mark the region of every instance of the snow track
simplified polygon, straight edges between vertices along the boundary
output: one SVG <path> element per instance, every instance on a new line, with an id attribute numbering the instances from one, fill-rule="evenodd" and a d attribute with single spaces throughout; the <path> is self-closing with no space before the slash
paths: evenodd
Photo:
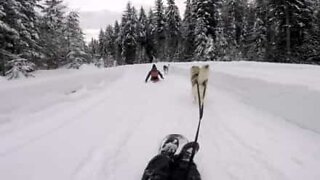
<path id="1" fill-rule="evenodd" d="M 140 179 L 147 163 L 157 152 L 162 139 L 168 134 L 175 133 L 183 134 L 191 141 L 194 137 L 198 120 L 198 107 L 192 100 L 189 73 L 190 64 L 171 64 L 169 72 L 164 81 L 157 83 L 143 83 L 150 65 L 127 66 L 102 70 L 93 69 L 86 71 L 62 72 L 57 75 L 53 72 L 42 72 L 37 76 L 44 77 L 20 82 L 12 82 L 0 87 L 0 92 L 9 105 L 0 105 L 0 179 L 18 180 L 23 179 L 70 180 L 107 180 Z M 319 134 L 320 124 L 316 120 L 320 115 L 315 107 L 320 105 L 318 87 L 307 89 L 296 84 L 283 85 L 273 81 L 266 81 L 258 76 L 242 76 L 226 71 L 228 64 L 214 64 L 210 77 L 204 116 L 199 139 L 200 150 L 195 159 L 203 180 L 217 179 L 226 180 L 233 179 L 254 180 L 258 179 L 289 180 L 301 179 L 316 180 L 320 178 L 320 173 L 317 168 L 320 167 L 320 138 Z M 232 69 L 236 70 L 237 64 L 232 64 Z"/>

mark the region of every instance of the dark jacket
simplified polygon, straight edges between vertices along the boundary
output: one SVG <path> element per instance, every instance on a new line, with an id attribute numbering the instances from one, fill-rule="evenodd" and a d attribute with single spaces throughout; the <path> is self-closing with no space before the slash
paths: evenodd
<path id="1" fill-rule="evenodd" d="M 200 174 L 195 163 L 192 161 L 189 165 L 189 162 L 187 161 L 182 160 L 181 156 L 177 156 L 174 158 L 174 162 L 171 167 L 170 180 L 201 180 Z M 189 173 L 188 171 L 189 169 Z"/>
<path id="2" fill-rule="evenodd" d="M 164 79 L 162 74 L 161 73 L 156 67 L 154 64 L 151 70 L 150 70 L 145 80 L 146 83 L 151 75 L 151 79 L 150 80 L 154 82 L 158 81 L 159 80 L 159 76 L 163 79 Z"/>
<path id="3" fill-rule="evenodd" d="M 168 180 L 171 166 L 173 162 L 172 161 L 172 157 L 171 159 L 168 155 L 162 154 L 158 154 L 160 155 L 155 156 L 148 164 L 145 170 L 143 175 L 142 180 Z"/>

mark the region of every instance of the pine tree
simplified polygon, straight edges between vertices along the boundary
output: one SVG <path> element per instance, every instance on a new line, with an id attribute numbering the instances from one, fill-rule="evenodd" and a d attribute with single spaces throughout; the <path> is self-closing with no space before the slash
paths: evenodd
<path id="1" fill-rule="evenodd" d="M 110 25 L 108 25 L 105 31 L 105 45 L 107 57 L 107 63 L 106 61 L 107 66 L 113 66 L 113 62 L 115 61 L 115 44 L 114 31 L 112 26 Z"/>
<path id="2" fill-rule="evenodd" d="M 182 55 L 180 55 L 180 58 L 186 61 L 190 61 L 192 60 L 195 48 L 195 41 L 194 43 L 195 37 L 194 31 L 195 27 L 195 22 L 196 22 L 193 9 L 194 9 L 194 5 L 191 0 L 187 0 L 186 5 L 186 7 L 183 20 L 181 29 L 182 33 L 182 37 L 183 51 Z"/>
<path id="3" fill-rule="evenodd" d="M 154 14 L 152 10 L 150 8 L 148 15 L 148 20 L 146 28 L 146 53 L 148 58 L 148 62 L 153 62 L 155 55 L 156 52 L 155 51 L 156 46 L 155 43 L 155 31 Z"/>
<path id="4" fill-rule="evenodd" d="M 131 6 L 130 2 L 129 4 L 128 2 L 126 11 L 123 16 L 121 24 L 122 47 L 122 57 L 123 57 L 126 64 L 134 64 L 136 59 L 137 38 L 136 30 L 137 24 L 137 17 L 136 12 L 134 7 L 131 7 Z"/>
<path id="5" fill-rule="evenodd" d="M 98 51 L 99 47 L 99 42 L 96 40 L 92 38 L 88 45 L 88 51 L 92 59 L 98 59 L 99 55 L 99 49 Z"/>
<path id="6" fill-rule="evenodd" d="M 166 25 L 166 41 L 167 43 L 166 48 L 167 50 L 166 51 L 168 55 L 169 61 L 171 61 L 175 60 L 174 58 L 180 53 L 178 52 L 180 48 L 179 45 L 179 41 L 181 41 L 181 31 L 180 33 L 181 27 L 181 19 L 179 13 L 178 7 L 176 5 L 174 0 L 168 0 L 168 5 L 166 9 L 165 17 L 167 18 Z"/>
<path id="7" fill-rule="evenodd" d="M 114 46 L 115 52 L 115 59 L 117 63 L 118 64 L 122 64 L 121 62 L 122 46 L 121 40 L 120 27 L 118 21 L 115 21 L 114 28 L 114 36 L 113 34 L 114 40 L 114 44 L 115 48 Z"/>
<path id="8" fill-rule="evenodd" d="M 247 35 L 246 42 L 247 50 L 246 54 L 247 56 L 250 60 L 261 61 L 265 60 L 266 56 L 267 40 L 267 3 L 263 0 L 256 0 L 255 5 L 255 16 L 254 14 L 255 19 L 254 23 L 253 28 L 248 36 Z"/>
<path id="9" fill-rule="evenodd" d="M 202 19 L 206 29 L 207 29 L 206 36 L 210 36 L 214 38 L 215 38 L 215 30 L 217 23 L 217 19 L 216 21 L 215 16 L 216 8 L 215 3 L 218 3 L 218 1 L 215 2 L 214 0 L 198 0 L 196 1 L 195 2 L 195 9 L 194 7 L 195 18 L 197 19 L 201 18 Z"/>
<path id="10" fill-rule="evenodd" d="M 223 5 L 222 14 L 225 27 L 225 33 L 228 43 L 228 48 L 227 53 L 230 57 L 232 59 L 237 59 L 241 57 L 243 47 L 244 43 L 244 34 L 247 32 L 243 31 L 246 29 L 245 24 L 246 24 L 245 17 L 246 10 L 247 4 L 247 0 L 226 0 Z"/>
<path id="11" fill-rule="evenodd" d="M 276 51 L 277 56 L 274 60 L 285 62 L 297 62 L 294 57 L 300 56 L 299 54 L 295 53 L 303 43 L 305 38 L 305 34 L 307 30 L 311 28 L 312 16 L 312 12 L 310 8 L 310 3 L 306 0 L 284 0 L 280 1 L 274 0 L 270 0 L 269 7 L 272 13 L 269 15 L 276 17 L 272 19 L 272 23 L 278 30 L 276 33 L 277 40 L 276 44 L 277 48 L 277 53 Z M 282 55 L 285 54 L 285 56 Z"/>
<path id="12" fill-rule="evenodd" d="M 105 31 L 104 33 L 103 29 L 100 29 L 99 36 L 98 34 L 99 48 L 99 53 L 101 58 L 106 58 L 107 56 L 106 48 L 106 44 Z"/>
<path id="13" fill-rule="evenodd" d="M 46 0 L 44 4 L 44 9 L 42 10 L 43 16 L 41 19 L 40 43 L 42 47 L 42 52 L 45 57 L 45 65 L 49 69 L 56 68 L 66 63 L 67 47 L 66 37 L 64 33 L 65 31 L 65 15 L 64 17 L 66 7 L 62 4 L 63 0 Z"/>
<path id="14" fill-rule="evenodd" d="M 34 7 L 38 4 L 36 0 L 25 1 L 21 0 L 8 0 L 6 1 L 1 1 L 0 4 L 0 58 L 2 62 L 0 64 L 0 71 L 4 75 L 6 65 L 8 61 L 17 58 L 26 58 L 30 60 L 35 60 L 36 51 L 37 47 L 36 46 L 38 38 L 38 31 L 36 25 L 37 18 L 37 14 Z"/>
<path id="15" fill-rule="evenodd" d="M 26 59 L 17 57 L 17 58 L 14 59 L 8 62 L 8 65 L 10 68 L 11 69 L 6 72 L 6 76 L 7 76 L 9 80 L 16 79 L 23 77 L 33 77 L 33 75 L 31 73 L 33 70 L 34 72 L 35 64 L 31 62 Z"/>
<path id="16" fill-rule="evenodd" d="M 38 60 L 41 56 L 39 52 L 40 48 L 38 45 L 39 37 L 39 26 L 38 28 L 39 15 L 36 11 L 36 7 L 38 7 L 38 1 L 40 0 L 27 0 L 29 1 L 21 0 L 16 0 L 21 3 L 22 22 L 20 22 L 24 25 L 20 28 L 20 35 L 21 39 L 28 45 L 23 46 L 22 54 L 22 58 L 23 57 L 33 62 L 39 64 Z"/>
<path id="17" fill-rule="evenodd" d="M 78 69 L 82 64 L 86 62 L 88 58 L 86 53 L 85 52 L 85 44 L 82 31 L 79 24 L 79 16 L 77 12 L 72 11 L 68 14 L 67 18 L 66 27 L 66 34 L 68 46 L 67 60 L 67 64 L 68 62 L 70 68 L 74 68 Z"/>
<path id="18" fill-rule="evenodd" d="M 13 7 L 14 2 L 10 1 L 1 1 L 0 4 L 0 61 L 1 59 L 0 66 L 0 71 L 2 75 L 5 75 L 5 71 L 6 71 L 5 67 L 7 63 L 9 58 L 13 55 L 14 51 L 14 42 L 18 40 L 19 38 L 19 34 L 17 30 L 10 26 L 10 16 L 9 12 Z"/>
<path id="19" fill-rule="evenodd" d="M 165 26 L 166 20 L 164 12 L 165 9 L 162 0 L 156 0 L 156 3 L 154 13 L 154 25 L 155 31 L 154 29 L 155 40 L 156 58 L 163 61 L 166 58 L 165 53 L 165 41 L 166 43 L 165 34 Z"/>
<path id="20" fill-rule="evenodd" d="M 198 18 L 195 30 L 196 37 L 195 38 L 195 45 L 196 47 L 194 56 L 195 60 L 199 61 L 203 61 L 206 60 L 205 56 L 205 52 L 206 50 L 208 37 L 206 34 L 208 30 L 207 31 L 207 27 L 204 18 Z"/>
<path id="21" fill-rule="evenodd" d="M 318 64 L 320 64 L 320 35 L 319 37 L 320 31 L 320 2 L 318 1 L 313 1 L 313 3 L 309 2 L 311 11 L 313 12 L 312 20 L 311 24 L 311 28 L 308 28 L 305 33 L 305 36 L 303 44 L 299 49 L 299 53 L 302 60 L 303 59 L 305 63 Z"/>
<path id="22" fill-rule="evenodd" d="M 143 63 L 147 62 L 146 59 L 146 52 L 147 36 L 147 32 L 148 20 L 144 10 L 142 6 L 139 13 L 139 16 L 137 26 L 138 44 L 137 53 L 138 57 L 138 63 Z"/>
<path id="23" fill-rule="evenodd" d="M 217 25 L 215 31 L 215 40 L 211 39 L 209 40 L 208 45 L 209 48 L 207 54 L 211 54 L 206 58 L 213 60 L 228 60 L 228 53 L 227 55 L 228 44 L 225 33 L 225 22 L 223 21 L 221 12 L 222 4 L 218 4 L 217 2 L 216 7 L 215 19 L 217 20 Z"/>

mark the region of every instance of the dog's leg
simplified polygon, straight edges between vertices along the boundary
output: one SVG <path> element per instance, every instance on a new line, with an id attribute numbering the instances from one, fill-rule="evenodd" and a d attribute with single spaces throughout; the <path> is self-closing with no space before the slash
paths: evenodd
<path id="1" fill-rule="evenodd" d="M 204 87 L 203 90 L 203 94 L 202 92 L 203 96 L 202 94 L 204 100 L 205 98 L 207 88 L 207 84 L 208 80 L 205 80 L 202 84 L 202 86 Z"/>
<path id="2" fill-rule="evenodd" d="M 193 102 L 195 105 L 198 101 L 198 98 L 197 87 L 198 86 L 194 85 L 193 84 L 192 89 Z"/>
<path id="3" fill-rule="evenodd" d="M 199 98 L 200 102 L 201 106 L 203 103 L 204 98 L 203 95 L 204 88 L 202 84 L 199 84 L 199 90 L 200 100 Z"/>

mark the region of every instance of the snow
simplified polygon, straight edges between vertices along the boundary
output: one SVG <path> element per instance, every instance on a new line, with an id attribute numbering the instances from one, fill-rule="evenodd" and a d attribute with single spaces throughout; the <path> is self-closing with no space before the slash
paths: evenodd
<path id="1" fill-rule="evenodd" d="M 10 81 L 0 78 L 0 93 L 1 97 L 0 112 L 0 179 L 16 180 L 25 179 L 68 180 L 102 180 L 140 179 L 147 163 L 157 152 L 162 138 L 171 133 L 181 133 L 190 139 L 194 138 L 198 117 L 198 109 L 192 98 L 189 77 L 189 68 L 193 65 L 203 63 L 193 62 L 191 63 L 171 63 L 169 73 L 164 80 L 157 83 L 144 83 L 144 79 L 152 64 L 122 66 L 113 68 L 99 69 L 92 66 L 82 66 L 80 70 L 62 69 L 46 71 L 37 71 L 34 78 Z M 211 71 L 207 96 L 199 140 L 200 149 L 195 159 L 203 180 L 218 179 L 226 180 L 233 179 L 314 180 L 320 179 L 320 155 L 320 129 L 319 116 L 320 96 L 319 67 L 308 65 L 294 65 L 250 62 L 215 62 L 210 64 Z M 159 62 L 158 67 L 163 67 Z"/>

